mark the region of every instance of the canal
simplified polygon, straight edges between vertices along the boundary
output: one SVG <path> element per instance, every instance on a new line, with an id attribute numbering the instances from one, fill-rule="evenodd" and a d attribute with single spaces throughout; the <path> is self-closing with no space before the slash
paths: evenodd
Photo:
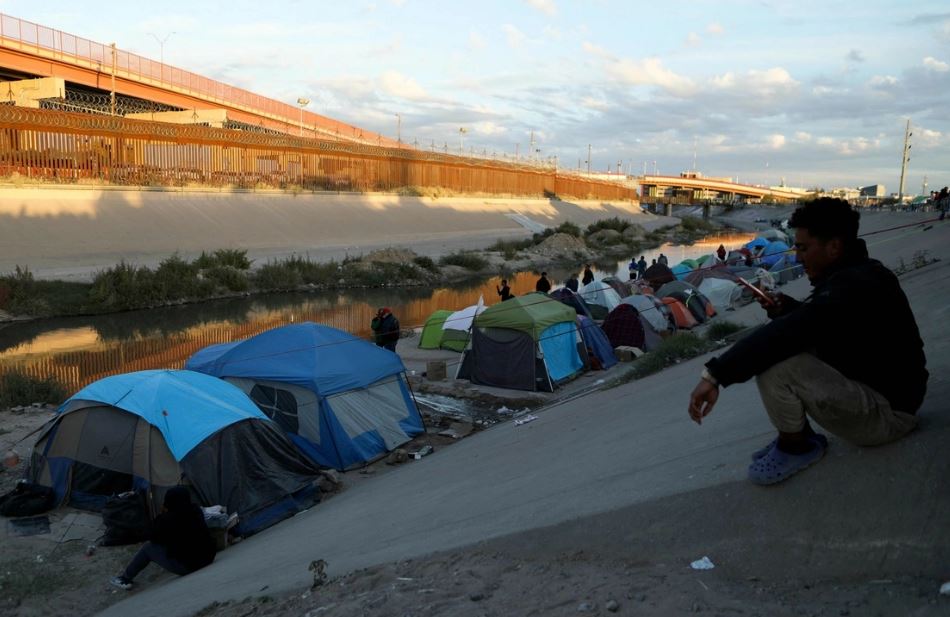
<path id="1" fill-rule="evenodd" d="M 74 392 L 85 385 L 108 375 L 155 368 L 181 368 L 188 357 L 206 345 L 243 339 L 268 329 L 295 322 L 314 321 L 370 339 L 370 323 L 378 307 L 389 306 L 405 328 L 419 328 L 436 309 L 458 309 L 476 303 L 481 295 L 487 305 L 497 302 L 495 286 L 500 279 L 494 279 L 435 289 L 385 288 L 260 295 L 179 306 L 96 316 L 48 319 L 0 326 L 0 372 L 16 371 L 40 378 L 52 377 Z M 722 243 L 728 248 L 736 248 L 751 239 L 750 233 L 713 236 L 691 245 L 665 245 L 643 252 L 648 263 L 662 252 L 668 257 L 671 266 L 686 258 L 694 258 L 713 252 Z M 597 278 L 612 274 L 627 281 L 627 259 L 592 264 Z M 509 283 L 516 296 L 533 291 L 537 273 L 521 272 L 509 277 Z M 579 263 L 576 269 L 549 268 L 549 277 L 556 286 L 571 275 L 579 277 L 584 265 Z"/>

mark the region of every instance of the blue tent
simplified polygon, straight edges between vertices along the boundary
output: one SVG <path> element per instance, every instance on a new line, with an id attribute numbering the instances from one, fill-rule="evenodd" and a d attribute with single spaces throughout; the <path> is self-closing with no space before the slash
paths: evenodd
<path id="1" fill-rule="evenodd" d="M 236 532 L 246 536 L 310 506 L 319 497 L 315 482 L 320 469 L 300 453 L 286 436 L 238 388 L 212 377 L 188 371 L 152 370 L 107 377 L 85 387 L 63 403 L 34 446 L 28 474 L 33 482 L 54 488 L 59 504 L 67 500 L 74 506 L 100 510 L 108 496 L 135 489 L 145 494 L 152 515 L 159 511 L 166 490 L 180 483 L 187 484 L 203 506 L 222 505 L 241 518 Z"/>
<path id="2" fill-rule="evenodd" d="M 577 321 L 583 342 L 587 349 L 591 350 L 600 362 L 605 370 L 613 366 L 618 362 L 614 353 L 613 347 L 602 329 L 592 320 L 582 315 L 577 315 Z"/>
<path id="3" fill-rule="evenodd" d="M 767 247 L 770 241 L 764 238 L 758 237 L 752 240 L 744 245 L 744 248 L 748 249 L 752 251 L 757 248 L 762 248 Z"/>
<path id="4" fill-rule="evenodd" d="M 309 321 L 272 329 L 242 341 L 210 346 L 199 351 L 186 362 L 186 368 L 226 379 L 248 394 L 261 409 L 283 427 L 302 450 L 320 464 L 342 470 L 365 463 L 402 444 L 424 431 L 422 420 L 405 380 L 405 368 L 398 355 L 341 330 Z"/>
<path id="5" fill-rule="evenodd" d="M 672 267 L 671 270 L 676 279 L 680 280 L 684 279 L 687 275 L 695 270 L 688 264 L 681 263 Z"/>
<path id="6" fill-rule="evenodd" d="M 790 252 L 790 248 L 787 243 L 780 241 L 771 241 L 765 248 L 761 260 L 765 266 L 770 267 L 774 265 L 784 258 L 786 261 L 795 262 L 794 253 Z"/>

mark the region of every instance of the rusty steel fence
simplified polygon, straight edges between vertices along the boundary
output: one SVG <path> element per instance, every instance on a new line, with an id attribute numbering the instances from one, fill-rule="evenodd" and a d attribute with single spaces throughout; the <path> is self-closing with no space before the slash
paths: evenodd
<path id="1" fill-rule="evenodd" d="M 0 105 L 0 176 L 14 176 L 41 182 L 94 182 L 130 186 L 174 186 L 199 185 L 247 189 L 265 187 L 339 191 L 397 191 L 411 187 L 437 188 L 462 193 L 526 196 L 561 196 L 584 199 L 637 200 L 634 186 L 595 180 L 551 168 L 533 167 L 510 162 L 462 157 L 423 151 L 215 128 L 198 125 L 182 125 L 60 111 Z"/>

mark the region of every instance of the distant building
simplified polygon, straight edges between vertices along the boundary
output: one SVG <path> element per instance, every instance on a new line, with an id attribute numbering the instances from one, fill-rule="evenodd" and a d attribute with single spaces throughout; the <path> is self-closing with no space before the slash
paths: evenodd
<path id="1" fill-rule="evenodd" d="M 831 196 L 849 201 L 853 201 L 858 199 L 862 196 L 861 189 L 846 187 L 840 188 L 833 188 L 830 193 Z"/>
<path id="2" fill-rule="evenodd" d="M 860 188 L 860 197 L 883 198 L 887 195 L 885 186 L 880 184 L 876 184 Z"/>

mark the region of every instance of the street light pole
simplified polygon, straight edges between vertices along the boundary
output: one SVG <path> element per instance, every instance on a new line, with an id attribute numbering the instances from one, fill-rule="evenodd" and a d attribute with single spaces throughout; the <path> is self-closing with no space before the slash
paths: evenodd
<path id="1" fill-rule="evenodd" d="M 587 170 L 588 176 L 591 172 L 591 144 L 589 144 L 588 147 L 588 155 L 586 163 L 587 163 Z"/>
<path id="2" fill-rule="evenodd" d="M 397 144 L 401 144 L 401 116 L 398 112 L 395 115 L 397 119 Z"/>
<path id="3" fill-rule="evenodd" d="M 299 133 L 301 137 L 303 134 L 303 121 L 302 116 L 303 110 L 305 106 L 309 105 L 310 99 L 302 97 L 297 99 L 297 103 L 300 107 L 300 122 Z"/>
<path id="4" fill-rule="evenodd" d="M 161 69 L 160 67 L 161 75 L 160 79 L 164 84 L 164 43 L 173 35 L 177 33 L 173 31 L 168 33 L 164 38 L 160 38 L 156 35 L 152 33 L 147 33 L 151 36 L 159 43 L 160 47 L 160 61 Z"/>

